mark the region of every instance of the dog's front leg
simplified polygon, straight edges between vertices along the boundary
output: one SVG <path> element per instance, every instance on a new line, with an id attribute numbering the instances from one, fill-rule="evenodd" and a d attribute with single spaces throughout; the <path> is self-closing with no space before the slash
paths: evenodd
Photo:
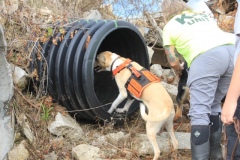
<path id="1" fill-rule="evenodd" d="M 127 112 L 129 109 L 131 105 L 134 101 L 135 99 L 132 98 L 131 100 L 129 97 L 126 103 L 123 108 L 118 108 L 117 107 L 116 112 L 123 113 L 125 110 Z"/>
<path id="2" fill-rule="evenodd" d="M 125 97 L 121 94 L 120 93 L 116 99 L 115 99 L 110 108 L 108 111 L 108 113 L 110 113 L 111 114 L 117 107 L 126 97 Z"/>

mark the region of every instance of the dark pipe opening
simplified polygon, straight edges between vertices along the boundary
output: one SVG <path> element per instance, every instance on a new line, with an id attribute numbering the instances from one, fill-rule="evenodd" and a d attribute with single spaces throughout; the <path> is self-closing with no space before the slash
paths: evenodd
<path id="1" fill-rule="evenodd" d="M 146 52 L 145 48 L 142 44 L 142 39 L 133 31 L 132 30 L 123 28 L 124 29 L 118 29 L 112 32 L 102 41 L 97 53 L 108 50 L 118 54 L 123 57 L 126 57 L 131 59 L 141 64 L 145 64 L 145 63 L 142 57 Z M 113 80 L 112 73 L 110 72 L 104 72 L 96 73 L 95 71 L 94 76 L 94 90 L 96 94 L 98 101 L 99 99 L 100 104 L 106 104 L 114 101 L 116 98 L 119 92 L 116 83 L 114 78 Z M 135 103 L 134 105 L 135 106 L 130 108 L 129 112 L 132 114 L 133 110 L 137 109 L 137 104 L 139 103 Z M 107 111 L 110 107 L 112 105 L 107 105 L 104 109 Z M 120 107 L 124 107 L 125 101 L 120 105 Z M 148 66 L 144 66 L 147 67 L 148 69 Z"/>

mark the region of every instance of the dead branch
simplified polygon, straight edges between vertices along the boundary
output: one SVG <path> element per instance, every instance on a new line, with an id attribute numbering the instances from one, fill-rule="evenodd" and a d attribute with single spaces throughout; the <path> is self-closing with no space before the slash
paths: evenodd
<path id="1" fill-rule="evenodd" d="M 153 27 L 157 32 L 159 34 L 159 38 L 161 41 L 161 45 L 163 45 L 162 36 L 162 29 L 158 27 L 158 26 L 154 18 L 151 17 L 148 12 L 144 11 L 144 14 Z"/>

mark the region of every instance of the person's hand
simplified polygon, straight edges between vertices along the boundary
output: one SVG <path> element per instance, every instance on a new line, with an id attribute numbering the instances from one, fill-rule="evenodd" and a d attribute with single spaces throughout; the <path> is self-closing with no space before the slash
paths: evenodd
<path id="1" fill-rule="evenodd" d="M 224 103 L 222 110 L 221 117 L 221 119 L 224 124 L 228 124 L 228 125 L 232 123 L 233 123 L 233 119 L 237 104 L 236 102 L 232 102 L 230 103 Z"/>

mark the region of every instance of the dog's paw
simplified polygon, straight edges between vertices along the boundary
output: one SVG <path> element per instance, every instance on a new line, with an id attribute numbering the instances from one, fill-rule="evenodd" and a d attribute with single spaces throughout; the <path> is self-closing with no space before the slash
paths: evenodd
<path id="1" fill-rule="evenodd" d="M 117 107 L 116 112 L 120 113 L 124 113 L 126 110 L 123 108 L 118 108 Z"/>

